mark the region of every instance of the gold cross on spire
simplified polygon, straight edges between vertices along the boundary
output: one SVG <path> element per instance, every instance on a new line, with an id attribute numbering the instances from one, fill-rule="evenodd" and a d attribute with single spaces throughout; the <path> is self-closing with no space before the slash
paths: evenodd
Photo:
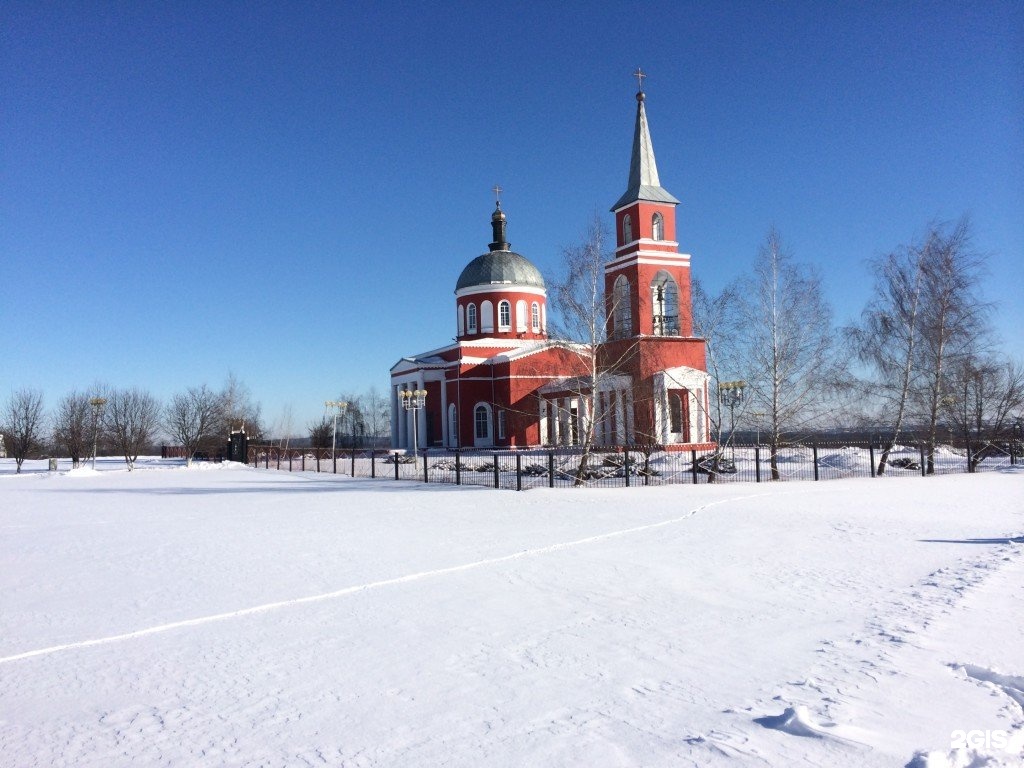
<path id="1" fill-rule="evenodd" d="M 637 71 L 633 74 L 638 80 L 638 92 L 643 92 L 642 81 L 647 75 L 638 67 Z"/>
<path id="2" fill-rule="evenodd" d="M 496 205 L 500 208 L 500 195 L 503 190 L 500 186 L 496 184 L 492 189 L 496 197 Z"/>

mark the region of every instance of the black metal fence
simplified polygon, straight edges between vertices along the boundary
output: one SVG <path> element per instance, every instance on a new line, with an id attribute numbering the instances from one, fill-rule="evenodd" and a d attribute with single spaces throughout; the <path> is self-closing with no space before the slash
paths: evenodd
<path id="1" fill-rule="evenodd" d="M 249 446 L 248 457 L 251 466 L 287 471 L 332 473 L 358 477 L 481 486 L 517 490 L 541 487 L 620 487 L 683 484 L 825 480 L 841 478 L 877 476 L 882 449 L 872 443 L 808 442 L 777 447 L 774 456 L 767 445 L 738 445 L 715 451 L 685 451 L 612 447 L 592 451 L 584 465 L 579 448 L 536 449 L 507 451 L 451 450 L 432 449 L 415 453 L 389 451 L 303 448 L 289 449 L 271 446 Z M 939 446 L 929 457 L 923 444 L 896 445 L 889 453 L 883 475 L 887 477 L 991 471 L 1020 463 L 1024 449 L 1019 441 L 989 441 L 961 447 Z"/>

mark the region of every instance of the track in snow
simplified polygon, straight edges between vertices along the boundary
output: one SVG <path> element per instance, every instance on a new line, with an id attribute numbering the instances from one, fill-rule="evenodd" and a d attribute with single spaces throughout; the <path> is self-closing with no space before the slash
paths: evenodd
<path id="1" fill-rule="evenodd" d="M 770 495 L 769 493 L 757 493 L 724 499 L 708 503 L 695 508 L 683 515 L 662 521 L 518 552 L 512 554 L 445 568 L 411 574 L 349 587 L 326 593 L 259 605 L 234 611 L 179 621 L 146 628 L 126 633 L 48 647 L 24 652 L 0 658 L 0 665 L 61 652 L 131 640 L 165 632 L 266 612 L 288 607 L 331 600 L 362 592 L 485 567 L 558 551 L 674 525 L 691 518 L 699 512 L 715 506 Z"/>

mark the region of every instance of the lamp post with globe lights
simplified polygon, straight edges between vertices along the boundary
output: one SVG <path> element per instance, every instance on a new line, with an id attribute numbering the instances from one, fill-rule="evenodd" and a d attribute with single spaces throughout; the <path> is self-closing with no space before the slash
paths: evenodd
<path id="1" fill-rule="evenodd" d="M 423 389 L 415 390 L 402 390 L 401 395 L 402 407 L 408 412 L 412 412 L 413 434 L 413 451 L 415 455 L 419 448 L 418 441 L 418 413 L 425 405 L 427 391 Z"/>

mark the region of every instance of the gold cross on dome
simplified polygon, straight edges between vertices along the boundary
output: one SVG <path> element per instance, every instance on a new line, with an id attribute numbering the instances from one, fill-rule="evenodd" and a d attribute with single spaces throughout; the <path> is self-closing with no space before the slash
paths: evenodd
<path id="1" fill-rule="evenodd" d="M 492 189 L 496 197 L 496 203 L 500 208 L 500 195 L 503 190 L 500 186 L 496 184 Z"/>
<path id="2" fill-rule="evenodd" d="M 637 71 L 633 74 L 638 80 L 638 92 L 643 92 L 642 81 L 647 75 L 638 67 Z"/>

